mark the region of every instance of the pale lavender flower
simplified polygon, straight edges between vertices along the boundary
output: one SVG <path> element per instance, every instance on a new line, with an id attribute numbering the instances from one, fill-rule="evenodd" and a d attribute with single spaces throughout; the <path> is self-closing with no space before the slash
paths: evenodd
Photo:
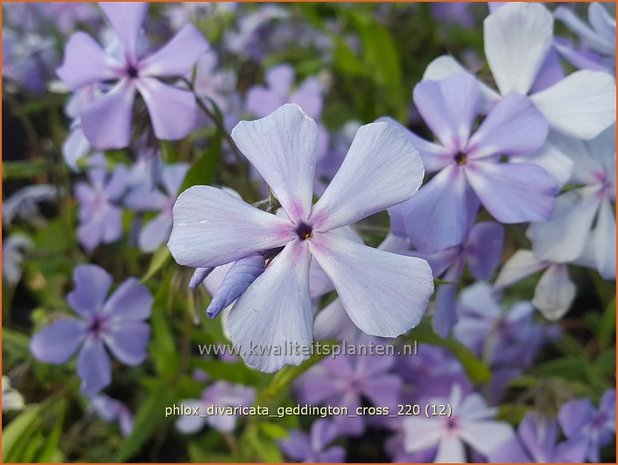
<path id="1" fill-rule="evenodd" d="M 10 379 L 6 376 L 2 376 L 2 412 L 21 410 L 24 408 L 25 404 L 23 396 L 19 391 L 11 386 Z"/>
<path id="2" fill-rule="evenodd" d="M 578 17 L 573 10 L 565 6 L 558 6 L 554 12 L 554 17 L 577 35 L 582 45 L 579 49 L 563 41 L 556 41 L 555 46 L 559 53 L 574 66 L 581 69 L 601 70 L 615 73 L 616 49 L 616 22 L 602 3 L 593 2 L 588 7 L 588 23 Z"/>
<path id="3" fill-rule="evenodd" d="M 313 207 L 312 199 L 317 141 L 317 125 L 297 105 L 287 104 L 261 120 L 239 123 L 232 132 L 234 141 L 271 188 L 288 218 L 267 213 L 249 205 L 223 190 L 205 186 L 194 186 L 180 195 L 174 207 L 174 225 L 168 245 L 177 263 L 196 268 L 208 268 L 232 262 L 252 254 L 283 248 L 268 264 L 265 270 L 238 299 L 227 319 L 227 329 L 246 362 L 264 371 L 274 371 L 286 364 L 298 364 L 310 355 L 304 350 L 280 352 L 287 346 L 308 347 L 312 340 L 313 311 L 309 288 L 309 269 L 312 259 L 316 260 L 331 280 L 349 316 L 360 329 L 374 336 L 395 337 L 418 325 L 433 289 L 431 270 L 424 260 L 379 251 L 342 238 L 331 232 L 412 197 L 418 187 L 424 174 L 419 157 L 399 129 L 386 123 L 373 123 L 360 128 L 342 166 L 320 200 Z M 256 344 L 279 348 L 279 353 L 257 354 L 250 348 Z"/>
<path id="4" fill-rule="evenodd" d="M 550 320 L 558 320 L 568 311 L 576 295 L 576 287 L 569 277 L 567 264 L 557 263 L 538 259 L 531 250 L 519 250 L 504 264 L 494 284 L 494 288 L 499 291 L 533 274 L 545 270 L 536 286 L 532 304 L 541 311 L 544 316 Z"/>
<path id="5" fill-rule="evenodd" d="M 246 107 L 249 112 L 260 118 L 268 115 L 284 104 L 289 103 L 297 103 L 311 118 L 318 119 L 322 110 L 324 89 L 320 80 L 316 77 L 308 77 L 296 89 L 292 90 L 295 75 L 294 68 L 287 64 L 280 64 L 269 69 L 265 74 L 266 86 L 256 85 L 248 90 L 246 100 Z"/>
<path id="6" fill-rule="evenodd" d="M 119 40 L 122 52 L 117 56 L 106 54 L 90 36 L 81 32 L 75 33 L 67 43 L 63 65 L 58 69 L 58 75 L 71 89 L 76 90 L 88 85 L 113 81 L 113 85 L 109 91 L 86 107 L 80 115 L 84 132 L 94 148 L 105 149 L 126 147 L 130 142 L 133 103 L 137 92 L 145 100 L 156 137 L 160 139 L 180 139 L 194 129 L 197 115 L 195 97 L 191 92 L 164 83 L 157 78 L 181 77 L 187 75 L 200 55 L 208 48 L 208 44 L 200 32 L 193 25 L 187 25 L 163 47 L 148 57 L 138 56 L 137 47 L 138 36 L 148 7 L 148 3 L 100 3 L 101 7 L 109 20 Z"/>
<path id="7" fill-rule="evenodd" d="M 571 182 L 576 188 L 564 193 L 557 198 L 555 212 L 550 221 L 531 225 L 530 233 L 535 255 L 542 260 L 563 263 L 575 261 L 597 269 L 605 279 L 613 279 L 616 275 L 615 250 L 616 222 L 614 210 L 616 182 L 616 150 L 615 125 L 594 139 L 585 141 L 562 137 L 554 137 L 555 142 L 566 155 L 573 160 L 574 166 Z"/>
<path id="8" fill-rule="evenodd" d="M 327 419 L 323 418 L 313 421 L 309 434 L 295 430 L 290 431 L 289 436 L 279 443 L 282 450 L 287 457 L 297 462 L 322 463 L 339 463 L 344 461 L 346 453 L 344 448 L 340 446 L 331 446 L 332 442 L 338 437 L 340 432 L 335 424 Z"/>
<path id="9" fill-rule="evenodd" d="M 2 202 L 2 220 L 4 224 L 8 226 L 17 219 L 33 222 L 42 219 L 39 209 L 39 203 L 54 201 L 58 195 L 58 190 L 55 186 L 47 184 L 36 184 L 23 187 L 11 194 L 7 199 Z"/>
<path id="10" fill-rule="evenodd" d="M 234 72 L 230 70 L 221 70 L 219 67 L 219 60 L 215 50 L 207 50 L 198 60 L 195 67 L 195 77 L 193 87 L 196 94 L 199 98 L 211 100 L 217 105 L 221 112 L 226 113 L 230 108 L 229 96 L 235 91 L 236 83 L 236 76 Z"/>
<path id="11" fill-rule="evenodd" d="M 255 396 L 255 391 L 253 388 L 244 386 L 239 384 L 233 384 L 223 381 L 216 381 L 215 383 L 204 390 L 201 399 L 192 399 L 181 402 L 185 405 L 191 407 L 198 407 L 199 415 L 183 415 L 176 422 L 176 428 L 183 433 L 188 434 L 194 433 L 200 431 L 205 424 L 221 432 L 232 432 L 235 428 L 238 417 L 233 415 L 217 412 L 213 416 L 208 413 L 209 408 L 217 407 L 221 408 L 242 406 L 249 407 L 253 404 Z"/>
<path id="12" fill-rule="evenodd" d="M 125 404 L 102 393 L 99 393 L 91 398 L 91 405 L 93 409 L 101 419 L 108 423 L 117 422 L 122 435 L 126 437 L 130 435 L 133 429 L 133 415 Z"/>
<path id="13" fill-rule="evenodd" d="M 530 412 L 524 418 L 519 425 L 516 436 L 509 439 L 495 448 L 488 458 L 490 462 L 549 463 L 570 462 L 575 463 L 584 462 L 586 453 L 586 442 L 581 439 L 569 440 L 558 442 L 558 424 L 555 420 Z"/>
<path id="14" fill-rule="evenodd" d="M 470 10 L 470 8 L 473 4 L 469 2 L 455 2 L 449 3 L 435 2 L 430 4 L 432 17 L 437 21 L 446 24 L 455 24 L 468 29 L 474 27 L 474 16 Z"/>
<path id="15" fill-rule="evenodd" d="M 481 83 L 486 102 L 491 104 L 511 94 L 527 95 L 549 124 L 552 129 L 567 135 L 584 139 L 592 139 L 615 122 L 615 78 L 609 73 L 587 70 L 580 70 L 556 81 L 556 74 L 560 74 L 558 61 L 551 57 L 553 40 L 553 16 L 541 3 L 506 3 L 491 14 L 484 20 L 484 33 L 485 55 L 500 93 Z M 457 61 L 448 56 L 441 56 L 429 64 L 423 79 L 440 79 L 466 71 Z M 540 81 L 546 81 L 543 86 Z"/>
<path id="16" fill-rule="evenodd" d="M 86 395 L 91 396 L 97 393 L 111 383 L 112 371 L 108 350 L 124 364 L 132 366 L 141 364 L 146 359 L 150 329 L 145 320 L 149 317 L 153 300 L 147 288 L 139 283 L 135 277 L 127 279 L 106 299 L 112 284 L 112 277 L 103 269 L 94 265 L 79 265 L 74 271 L 75 289 L 67 295 L 67 300 L 72 309 L 78 314 L 79 318 L 60 318 L 41 330 L 32 337 L 30 348 L 32 353 L 37 360 L 52 364 L 64 364 L 77 351 L 77 370 L 82 382 L 81 390 Z"/>
<path id="17" fill-rule="evenodd" d="M 437 447 L 437 452 L 434 458 L 433 462 L 466 462 L 465 444 L 469 446 L 475 451 L 485 456 L 489 455 L 495 448 L 513 436 L 513 430 L 507 423 L 494 420 L 497 409 L 489 407 L 480 395 L 475 393 L 464 397 L 461 389 L 458 385 L 454 385 L 448 398 L 436 398 L 431 401 L 431 405 L 449 405 L 452 411 L 452 416 L 411 416 L 404 418 L 403 425 L 406 435 L 404 446 L 407 453 L 412 453 Z"/>
<path id="18" fill-rule="evenodd" d="M 22 268 L 25 251 L 33 248 L 34 244 L 30 237 L 23 233 L 16 232 L 3 239 L 2 252 L 2 273 L 4 278 L 9 285 L 16 285 L 22 277 Z"/>
<path id="19" fill-rule="evenodd" d="M 470 227 L 465 239 L 461 244 L 435 253 L 411 252 L 411 255 L 428 260 L 434 276 L 450 282 L 439 286 L 437 293 L 433 324 L 435 330 L 441 337 L 447 337 L 453 325 L 457 322 L 456 305 L 456 294 L 459 281 L 466 265 L 477 280 L 489 280 L 500 261 L 504 239 L 504 227 L 494 222 L 485 221 L 477 223 Z"/>
<path id="20" fill-rule="evenodd" d="M 545 338 L 544 328 L 533 320 L 534 308 L 529 302 L 516 302 L 509 311 L 502 310 L 489 284 L 478 282 L 460 292 L 458 311 L 459 320 L 454 329 L 455 337 L 474 351 L 477 355 L 487 360 L 494 367 L 504 365 L 511 367 L 517 366 L 522 367 L 529 366 Z"/>
<path id="21" fill-rule="evenodd" d="M 425 121 L 439 140 L 440 144 L 427 141 L 407 130 L 408 139 L 419 151 L 426 169 L 431 172 L 439 171 L 419 192 L 417 196 L 395 208 L 404 218 L 405 228 L 414 245 L 423 252 L 437 252 L 461 243 L 465 237 L 470 219 L 475 216 L 480 203 L 501 223 L 515 223 L 546 220 L 552 214 L 557 186 L 552 177 L 542 168 L 533 164 L 500 162 L 500 157 L 531 153 L 539 149 L 545 142 L 548 130 L 546 121 L 526 97 L 510 94 L 499 101 L 476 130 L 472 131 L 473 123 L 480 110 L 481 90 L 475 79 L 466 74 L 460 73 L 438 81 L 424 80 L 414 88 L 414 102 Z"/>
<path id="22" fill-rule="evenodd" d="M 75 195 L 79 204 L 78 214 L 79 224 L 77 231 L 78 241 L 89 251 L 93 251 L 99 244 L 114 242 L 122 236 L 122 211 L 118 204 L 128 185 L 128 172 L 125 166 L 118 166 L 111 175 L 101 163 L 101 159 L 97 159 L 87 173 L 89 183 L 81 182 L 75 186 Z"/>
<path id="23" fill-rule="evenodd" d="M 146 223 L 141 229 L 138 240 L 139 248 L 145 252 L 153 252 L 168 240 L 172 227 L 172 209 L 187 172 L 190 166 L 185 163 L 167 164 L 162 168 L 161 181 L 162 189 L 152 189 L 145 183 L 134 189 L 126 196 L 124 202 L 127 207 L 138 212 L 154 211 L 158 213 L 154 218 Z"/>
<path id="24" fill-rule="evenodd" d="M 295 392 L 302 403 L 328 405 L 348 408 L 349 415 L 355 415 L 358 407 L 362 406 L 362 397 L 368 399 L 372 405 L 382 407 L 389 407 L 392 412 L 396 412 L 402 386 L 402 380 L 396 375 L 391 372 L 396 360 L 395 356 L 381 355 L 341 355 L 334 357 L 326 358 L 297 380 L 295 387 Z M 341 429 L 341 434 L 352 435 L 362 434 L 366 425 L 366 419 L 361 416 L 351 416 L 349 417 L 334 417 L 333 422 Z"/>
<path id="25" fill-rule="evenodd" d="M 410 390 L 405 393 L 410 397 L 405 399 L 416 403 L 429 401 L 433 397 L 448 397 L 454 384 L 458 384 L 465 394 L 472 393 L 473 385 L 469 380 L 460 362 L 447 350 L 441 347 L 424 344 L 418 344 L 418 354 L 407 356 L 400 356 L 396 358 L 396 371 L 405 382 L 410 384 Z"/>
<path id="26" fill-rule="evenodd" d="M 568 402 L 561 407 L 558 417 L 561 427 L 568 439 L 584 439 L 587 447 L 586 458 L 591 462 L 600 462 L 600 448 L 610 443 L 615 436 L 616 428 L 616 391 L 612 389 L 605 392 L 601 400 L 598 411 L 589 399 L 579 399 Z"/>

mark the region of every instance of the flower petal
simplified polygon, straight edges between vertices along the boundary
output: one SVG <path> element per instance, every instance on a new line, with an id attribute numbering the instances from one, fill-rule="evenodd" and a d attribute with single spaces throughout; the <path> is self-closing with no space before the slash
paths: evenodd
<path id="1" fill-rule="evenodd" d="M 338 237 L 331 233 L 315 233 L 313 238 L 309 240 L 309 247 L 314 257 L 334 284 L 346 311 L 354 323 L 365 333 L 376 336 L 395 337 L 418 325 L 426 309 L 430 297 L 433 292 L 433 280 L 430 268 L 426 261 L 413 257 L 404 256 L 378 250 Z"/>
<path id="2" fill-rule="evenodd" d="M 285 104 L 265 118 L 254 121 L 241 121 L 232 131 L 232 137 L 239 148 L 268 184 L 291 220 L 295 222 L 306 221 L 311 209 L 317 146 L 317 124 L 296 104 Z"/>
<path id="3" fill-rule="evenodd" d="M 470 139 L 467 152 L 470 159 L 476 159 L 496 155 L 510 155 L 536 151 L 545 143 L 548 132 L 548 126 L 546 120 L 527 97 L 514 94 L 509 94 L 499 101 L 491 111 L 475 133 Z"/>
<path id="4" fill-rule="evenodd" d="M 145 76 L 184 76 L 189 74 L 198 59 L 209 47 L 208 43 L 201 32 L 191 24 L 188 24 L 160 49 L 140 62 L 140 75 Z"/>
<path id="5" fill-rule="evenodd" d="M 453 155 L 452 151 L 443 146 L 426 140 L 418 136 L 401 124 L 392 118 L 388 117 L 381 117 L 375 122 L 384 122 L 396 125 L 399 128 L 405 133 L 406 137 L 410 143 L 418 152 L 421 157 L 426 172 L 431 173 L 440 170 L 453 161 Z"/>
<path id="6" fill-rule="evenodd" d="M 82 126 L 84 133 L 95 149 L 116 149 L 123 148 L 129 145 L 131 137 L 131 127 L 132 111 L 135 94 L 135 87 L 127 80 L 121 80 L 108 92 L 87 106 L 81 114 Z"/>
<path id="7" fill-rule="evenodd" d="M 518 250 L 503 266 L 493 286 L 498 290 L 508 287 L 517 282 L 541 270 L 548 265 L 536 257 L 531 251 L 527 250 Z"/>
<path id="8" fill-rule="evenodd" d="M 558 197 L 554 214 L 549 221 L 532 224 L 530 230 L 530 235 L 534 248 L 535 255 L 541 259 L 556 262 L 566 262 L 573 261 L 581 255 L 590 236 L 590 231 L 600 203 L 598 197 L 593 193 L 586 195 L 582 192 L 571 191 Z"/>
<path id="9" fill-rule="evenodd" d="M 99 5 L 102 9 L 109 20 L 115 32 L 131 60 L 137 59 L 136 51 L 138 36 L 141 30 L 148 7 L 148 2 L 124 2 L 120 3 L 100 2 Z"/>
<path id="10" fill-rule="evenodd" d="M 97 312 L 104 303 L 113 281 L 111 276 L 102 268 L 96 265 L 84 264 L 76 267 L 73 272 L 73 279 L 75 283 L 75 288 L 67 296 L 67 300 L 72 309 L 84 317 L 91 315 Z"/>
<path id="11" fill-rule="evenodd" d="M 469 136 L 472 124 L 479 111 L 481 102 L 481 95 L 480 88 L 475 78 L 465 72 L 444 78 L 439 81 L 424 80 L 415 86 L 413 96 L 415 105 L 424 120 L 444 146 L 454 150 L 464 149 Z"/>
<path id="12" fill-rule="evenodd" d="M 340 299 L 336 299 L 318 313 L 314 322 L 314 337 L 319 340 L 328 339 L 344 340 L 350 343 L 355 343 L 363 334 L 352 321 L 346 312 Z"/>
<path id="13" fill-rule="evenodd" d="M 122 282 L 107 301 L 103 308 L 102 313 L 111 316 L 112 320 L 133 321 L 138 321 L 146 319 L 150 315 L 153 299 L 147 287 L 140 283 L 139 279 L 133 278 L 129 278 Z"/>
<path id="14" fill-rule="evenodd" d="M 487 17 L 484 22 L 484 32 L 485 54 L 494 78 L 501 94 L 505 95 L 511 92 L 527 95 L 551 47 L 553 36 L 553 19 L 551 13 L 541 4 L 512 3 L 506 5 Z"/>
<path id="15" fill-rule="evenodd" d="M 88 338 L 79 353 L 77 364 L 77 370 L 79 375 L 82 380 L 81 390 L 84 395 L 91 396 L 96 394 L 111 383 L 111 366 L 109 357 L 105 349 L 102 341 Z"/>
<path id="16" fill-rule="evenodd" d="M 381 122 L 364 125 L 359 129 L 341 166 L 334 178 L 314 207 L 311 220 L 316 231 L 326 231 L 350 224 L 409 199 L 416 193 L 423 179 L 424 171 L 418 152 L 412 147 L 401 130 L 393 125 Z"/>
<path id="17" fill-rule="evenodd" d="M 33 335 L 30 345 L 30 349 L 33 355 L 36 359 L 46 363 L 55 364 L 63 364 L 72 356 L 84 339 L 86 335 L 85 328 L 83 322 L 73 319 L 61 319 L 54 322 L 40 331 Z"/>
<path id="18" fill-rule="evenodd" d="M 541 311 L 542 314 L 551 321 L 556 321 L 566 314 L 573 302 L 576 292 L 576 287 L 570 279 L 568 274 L 568 270 L 566 264 L 558 264 L 549 267 L 543 274 L 537 284 L 532 304 Z"/>
<path id="19" fill-rule="evenodd" d="M 494 271 L 500 262 L 504 241 L 504 228 L 497 223 L 484 221 L 475 224 L 472 228 L 465 246 L 467 264 L 475 278 L 481 280 L 489 280 Z"/>
<path id="20" fill-rule="evenodd" d="M 463 169 L 458 166 L 451 165 L 440 172 L 423 187 L 416 196 L 400 206 L 396 207 L 402 212 L 406 231 L 412 243 L 420 250 L 424 252 L 436 252 L 461 243 L 464 239 L 469 216 L 476 213 L 468 210 L 466 199 L 468 187 Z"/>
<path id="21" fill-rule="evenodd" d="M 204 268 L 216 266 L 229 263 L 252 253 L 263 251 L 282 246 L 296 237 L 293 227 L 288 220 L 269 214 L 249 205 L 228 192 L 210 186 L 193 186 L 179 195 L 173 210 L 173 228 L 168 245 L 176 261 L 181 265 Z"/>
<path id="22" fill-rule="evenodd" d="M 593 234 L 594 248 L 594 252 L 596 260 L 597 268 L 602 277 L 606 279 L 614 279 L 616 275 L 616 220 L 614 214 L 614 210 L 606 198 L 601 204 L 597 221 Z"/>
<path id="23" fill-rule="evenodd" d="M 514 431 L 508 423 L 493 421 L 482 421 L 466 422 L 462 425 L 461 438 L 475 450 L 484 455 L 488 455 L 496 448 L 514 436 Z"/>
<path id="24" fill-rule="evenodd" d="M 534 221 L 544 221 L 550 218 L 554 208 L 554 197 L 557 191 L 557 185 L 551 176 L 544 170 L 536 165 L 515 163 L 496 163 L 477 161 L 467 163 L 465 172 L 468 180 L 483 205 L 497 220 L 503 223 L 516 223 Z"/>
<path id="25" fill-rule="evenodd" d="M 96 41 L 86 33 L 81 32 L 77 32 L 70 37 L 65 49 L 65 55 L 63 64 L 57 71 L 58 76 L 72 89 L 75 90 L 84 86 L 114 78 L 118 76 L 117 71 L 121 65 L 115 60 L 106 54 Z"/>
<path id="26" fill-rule="evenodd" d="M 150 328 L 148 324 L 138 321 L 127 321 L 124 319 L 111 322 L 109 330 L 104 339 L 107 346 L 117 359 L 130 366 L 138 365 L 146 359 L 147 353 L 147 347 L 150 335 Z"/>
<path id="27" fill-rule="evenodd" d="M 181 139 L 191 132 L 195 127 L 197 122 L 197 109 L 195 97 L 191 92 L 165 84 L 154 78 L 143 77 L 137 81 L 137 87 L 147 106 L 154 132 L 158 139 L 171 140 Z"/>
<path id="28" fill-rule="evenodd" d="M 265 270 L 265 258 L 260 254 L 253 254 L 242 258 L 234 263 L 226 274 L 221 284 L 214 295 L 207 309 L 207 314 L 210 318 L 214 318 L 225 308 L 236 300 Z"/>
<path id="29" fill-rule="evenodd" d="M 542 91 L 531 96 L 532 101 L 547 120 L 551 128 L 569 136 L 585 139 L 592 139 L 616 121 L 616 95 L 615 80 L 613 76 L 607 73 L 587 70 L 580 70 L 571 74 L 556 84 Z"/>
<path id="30" fill-rule="evenodd" d="M 522 163 L 531 163 L 539 166 L 549 173 L 554 179 L 561 189 L 569 180 L 573 172 L 574 162 L 549 139 L 540 149 L 539 151 L 531 155 L 513 156 L 509 158 L 509 162 Z"/>
<path id="31" fill-rule="evenodd" d="M 438 463 L 462 463 L 466 461 L 466 456 L 463 443 L 458 437 L 454 436 L 444 435 L 440 440 L 438 450 L 433 462 Z"/>
<path id="32" fill-rule="evenodd" d="M 230 312 L 227 321 L 227 329 L 234 344 L 247 364 L 263 372 L 274 372 L 286 365 L 298 365 L 310 356 L 309 351 L 312 340 L 312 324 L 313 314 L 309 292 L 309 268 L 311 257 L 307 245 L 294 240 L 288 244 L 266 269 L 240 297 Z"/>
<path id="33" fill-rule="evenodd" d="M 143 226 L 139 234 L 138 243 L 140 250 L 147 252 L 154 252 L 169 239 L 172 228 L 172 218 L 169 212 L 162 212 Z"/>

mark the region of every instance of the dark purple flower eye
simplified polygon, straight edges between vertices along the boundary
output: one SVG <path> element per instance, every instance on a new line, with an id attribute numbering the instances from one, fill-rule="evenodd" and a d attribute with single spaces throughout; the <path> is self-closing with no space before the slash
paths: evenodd
<path id="1" fill-rule="evenodd" d="M 301 222 L 296 229 L 296 233 L 301 240 L 304 240 L 309 239 L 312 237 L 312 233 L 313 231 L 311 226 L 303 222 Z"/>

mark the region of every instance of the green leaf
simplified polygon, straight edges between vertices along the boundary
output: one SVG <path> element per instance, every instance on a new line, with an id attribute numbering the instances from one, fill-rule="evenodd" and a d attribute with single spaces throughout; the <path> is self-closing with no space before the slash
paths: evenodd
<path id="1" fill-rule="evenodd" d="M 600 320 L 597 332 L 597 336 L 601 347 L 607 347 L 615 339 L 616 323 L 616 301 L 614 297 L 606 307 L 606 308 Z"/>
<path id="2" fill-rule="evenodd" d="M 126 461 L 138 452 L 159 426 L 166 423 L 165 412 L 165 407 L 173 405 L 175 398 L 175 391 L 169 386 L 161 383 L 151 392 L 147 398 L 142 401 L 135 417 L 132 433 L 127 437 L 121 445 L 115 457 L 115 462 L 121 462 Z"/>
<path id="3" fill-rule="evenodd" d="M 58 412 L 55 416 L 56 420 L 54 427 L 49 435 L 45 437 L 44 445 L 41 451 L 37 455 L 36 462 L 42 463 L 49 462 L 53 462 L 55 457 L 60 453 L 59 449 L 59 445 L 62 432 L 62 428 L 64 421 L 66 409 L 66 403 L 63 398 L 58 405 Z"/>
<path id="4" fill-rule="evenodd" d="M 269 437 L 274 440 L 278 440 L 283 439 L 287 437 L 289 433 L 288 429 L 278 424 L 270 422 L 260 422 L 258 425 L 259 430 L 265 435 Z"/>
<path id="5" fill-rule="evenodd" d="M 426 317 L 417 328 L 413 329 L 410 335 L 420 343 L 440 346 L 449 349 L 454 356 L 459 360 L 469 377 L 474 383 L 481 384 L 487 382 L 491 377 L 491 372 L 487 364 L 482 361 L 468 348 L 455 339 L 451 338 L 443 339 L 438 335 L 434 331 L 429 320 Z"/>
<path id="6" fill-rule="evenodd" d="M 366 68 L 360 60 L 349 47 L 341 37 L 334 37 L 334 64 L 341 72 L 353 76 L 365 76 L 367 72 Z"/>
<path id="7" fill-rule="evenodd" d="M 150 319 L 152 330 L 152 338 L 149 348 L 150 357 L 154 364 L 156 372 L 166 378 L 171 378 L 177 371 L 179 364 L 179 359 L 169 321 L 168 316 L 169 312 L 168 305 L 168 299 L 171 287 L 173 271 L 170 271 L 160 285 L 155 295 Z"/>
<path id="8" fill-rule="evenodd" d="M 171 257 L 171 253 L 167 245 L 163 245 L 155 252 L 152 258 L 148 269 L 145 276 L 142 278 L 142 282 L 146 282 L 159 272 L 169 261 Z"/>
<path id="9" fill-rule="evenodd" d="M 32 407 L 28 407 L 4 428 L 2 434 L 2 463 L 13 462 L 20 462 L 22 457 L 31 438 L 40 424 L 40 405 Z"/>
<path id="10" fill-rule="evenodd" d="M 206 185 L 210 184 L 214 181 L 221 154 L 222 136 L 220 132 L 217 132 L 212 138 L 210 146 L 194 164 L 189 170 L 180 191 L 181 192 L 194 185 Z"/>
<path id="11" fill-rule="evenodd" d="M 22 161 L 3 161 L 2 170 L 2 175 L 3 179 L 27 179 L 46 173 L 48 166 L 45 160 L 39 159 L 34 160 Z"/>

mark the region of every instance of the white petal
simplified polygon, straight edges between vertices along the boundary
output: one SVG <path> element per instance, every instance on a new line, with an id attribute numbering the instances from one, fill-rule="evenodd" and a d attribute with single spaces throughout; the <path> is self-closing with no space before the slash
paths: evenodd
<path id="1" fill-rule="evenodd" d="M 536 287 L 532 304 L 541 311 L 544 316 L 550 320 L 554 321 L 560 319 L 568 310 L 572 303 L 576 293 L 576 287 L 570 279 L 568 273 L 566 264 L 558 264 L 550 267 L 543 274 Z"/>
<path id="2" fill-rule="evenodd" d="M 495 421 L 484 421 L 480 422 L 463 423 L 462 427 L 461 438 L 478 452 L 484 455 L 488 455 L 498 446 L 513 436 L 514 432 L 510 425 L 506 423 Z"/>
<path id="3" fill-rule="evenodd" d="M 454 436 L 445 435 L 441 440 L 439 445 L 437 454 L 434 460 L 434 463 L 462 463 L 466 461 L 466 456 L 463 444 L 459 438 Z"/>
<path id="4" fill-rule="evenodd" d="M 519 250 L 505 263 L 495 281 L 494 286 L 497 289 L 508 287 L 530 275 L 543 269 L 547 265 L 535 257 L 531 250 Z"/>
<path id="5" fill-rule="evenodd" d="M 549 11 L 540 4 L 511 3 L 506 5 L 487 17 L 484 22 L 484 32 L 485 54 L 496 83 L 502 96 L 512 92 L 526 95 L 534 81 L 541 66 L 550 49 L 553 38 L 553 18 Z"/>
<path id="6" fill-rule="evenodd" d="M 209 186 L 193 186 L 179 196 L 173 208 L 173 227 L 168 246 L 177 263 L 187 266 L 203 268 L 225 264 L 250 254 L 281 246 L 296 236 L 289 221 L 264 212 L 246 203 L 225 191 Z"/>
<path id="7" fill-rule="evenodd" d="M 614 77 L 607 73 L 587 70 L 581 70 L 571 74 L 554 85 L 531 96 L 531 98 L 539 110 L 545 117 L 552 128 L 567 135 L 584 139 L 594 138 L 616 121 L 615 82 Z"/>
<path id="8" fill-rule="evenodd" d="M 306 242 L 295 241 L 288 244 L 266 269 L 241 296 L 230 312 L 227 321 L 227 329 L 234 344 L 247 364 L 264 372 L 274 372 L 286 365 L 298 365 L 309 357 L 309 353 L 303 353 L 299 348 L 308 349 L 312 341 L 312 324 L 313 314 L 309 292 L 309 268 L 311 257 Z"/>
<path id="9" fill-rule="evenodd" d="M 268 184 L 288 215 L 293 221 L 306 220 L 311 210 L 313 187 L 317 152 L 317 127 L 315 121 L 311 118 L 296 104 L 286 104 L 264 118 L 254 121 L 241 121 L 232 131 L 232 137 L 239 148 Z"/>
<path id="10" fill-rule="evenodd" d="M 346 311 L 354 323 L 363 331 L 373 336 L 395 337 L 418 325 L 427 306 L 429 298 L 433 292 L 433 280 L 430 267 L 425 260 L 377 250 L 339 237 L 331 233 L 315 233 L 313 238 L 309 240 L 309 246 L 312 254 L 333 283 L 337 291 Z"/>
<path id="11" fill-rule="evenodd" d="M 606 279 L 611 279 L 615 278 L 616 272 L 616 228 L 614 210 L 608 200 L 602 202 L 593 236 L 595 256 L 598 270 L 601 275 Z"/>
<path id="12" fill-rule="evenodd" d="M 556 262 L 568 262 L 574 260 L 581 255 L 589 236 L 591 227 L 599 205 L 599 198 L 593 194 L 580 196 L 576 191 L 560 195 L 556 200 L 556 205 L 554 213 L 550 221 L 531 224 L 530 233 L 535 255 L 541 259 Z"/>
<path id="13" fill-rule="evenodd" d="M 314 207 L 311 220 L 316 231 L 326 231 L 350 224 L 378 212 L 411 198 L 419 188 L 424 175 L 423 165 L 417 151 L 411 146 L 402 130 L 395 126 L 384 122 L 368 124 L 359 128 L 341 167 L 324 193 Z"/>

